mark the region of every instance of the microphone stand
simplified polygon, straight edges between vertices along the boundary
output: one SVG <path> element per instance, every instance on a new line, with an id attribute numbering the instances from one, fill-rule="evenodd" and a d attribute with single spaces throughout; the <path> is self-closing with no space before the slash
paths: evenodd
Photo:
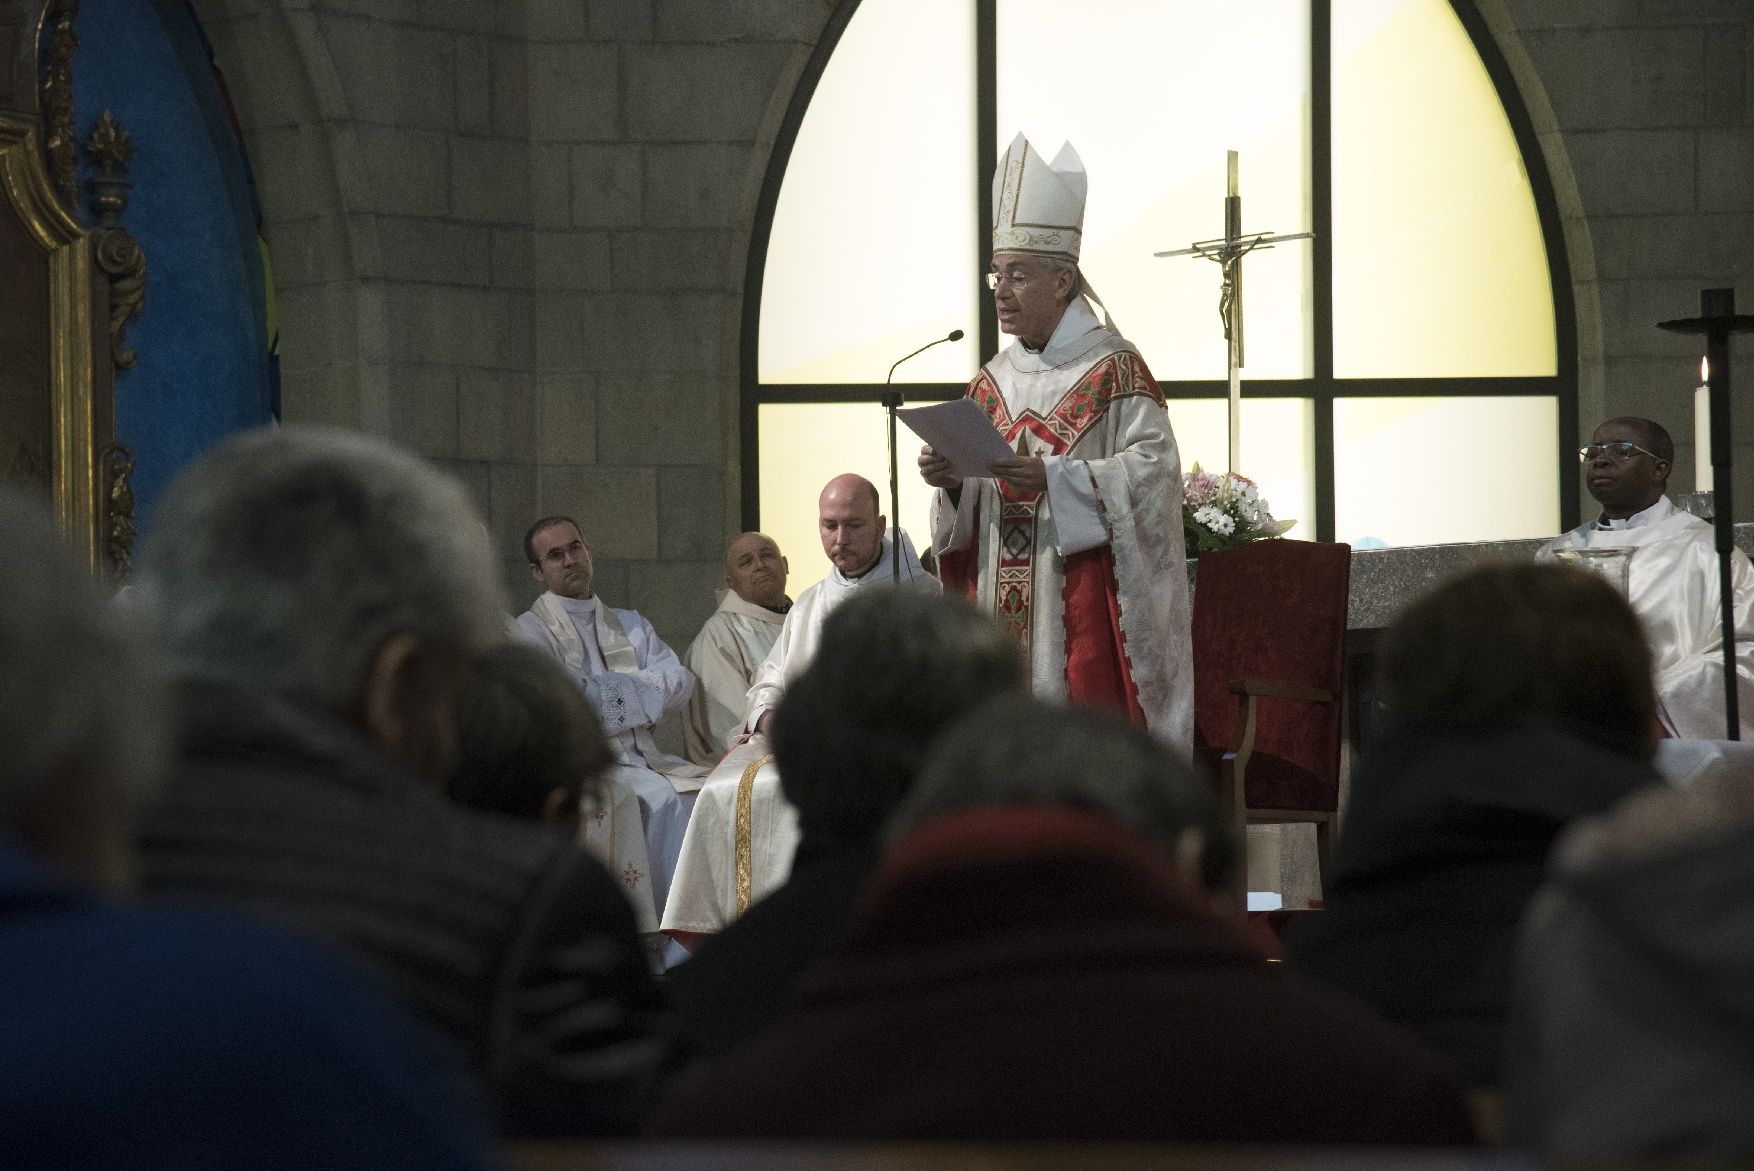
<path id="1" fill-rule="evenodd" d="M 964 330 L 956 329 L 945 336 L 929 342 L 899 359 L 889 368 L 881 401 L 887 411 L 887 430 L 892 541 L 892 582 L 897 586 L 901 584 L 900 563 L 900 516 L 897 447 L 898 410 L 905 402 L 904 391 L 893 386 L 893 374 L 900 365 L 928 349 L 942 343 L 958 341 L 964 336 Z"/>
<path id="2" fill-rule="evenodd" d="M 887 380 L 882 398 L 887 414 L 887 431 L 892 539 L 892 583 L 899 586 L 901 580 L 900 573 L 899 485 L 897 451 L 897 411 L 904 401 L 903 391 L 892 388 Z"/>
<path id="3" fill-rule="evenodd" d="M 1660 329 L 1685 334 L 1704 334 L 1707 344 L 1709 408 L 1715 542 L 1719 568 L 1726 740 L 1740 740 L 1739 695 L 1732 576 L 1734 540 L 1731 482 L 1732 454 L 1729 335 L 1754 330 L 1754 316 L 1735 314 L 1733 287 L 1701 290 L 1701 316 L 1694 319 L 1678 319 L 1659 323 Z"/>

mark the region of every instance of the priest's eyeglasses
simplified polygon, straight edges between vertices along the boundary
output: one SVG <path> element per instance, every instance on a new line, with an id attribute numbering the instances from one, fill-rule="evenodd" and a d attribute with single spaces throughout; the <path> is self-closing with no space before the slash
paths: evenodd
<path id="1" fill-rule="evenodd" d="M 993 271 L 987 272 L 984 277 L 986 286 L 989 290 L 996 291 L 1001 283 L 1007 284 L 1015 291 L 1019 291 L 1027 287 L 1033 280 L 1037 279 L 1035 275 L 1017 270 L 1004 273 Z"/>
<path id="2" fill-rule="evenodd" d="M 1606 443 L 1593 443 L 1579 449 L 1580 462 L 1587 464 L 1599 456 L 1610 455 L 1618 461 L 1624 461 L 1636 454 L 1649 455 L 1653 460 L 1662 460 L 1655 453 L 1626 441 Z"/>

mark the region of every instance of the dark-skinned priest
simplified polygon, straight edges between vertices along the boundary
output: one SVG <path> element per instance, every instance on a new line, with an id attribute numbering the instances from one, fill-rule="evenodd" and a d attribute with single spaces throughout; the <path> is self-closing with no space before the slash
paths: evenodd
<path id="1" fill-rule="evenodd" d="M 1537 555 L 1543 558 L 1563 557 L 1568 550 L 1620 548 L 1630 552 L 1626 566 L 1628 600 L 1642 623 L 1652 652 L 1659 719 L 1668 735 L 1683 739 L 1723 739 L 1727 733 L 1724 709 L 1722 618 L 1719 569 L 1712 524 L 1677 508 L 1665 493 L 1674 455 L 1672 437 L 1660 424 L 1645 418 L 1618 417 L 1600 423 L 1581 452 L 1587 491 L 1602 506 L 1600 516 L 1548 542 Z M 1732 551 L 1732 581 L 1741 740 L 1754 740 L 1754 565 L 1740 549 Z"/>
<path id="2" fill-rule="evenodd" d="M 960 593 L 1001 620 L 1025 646 L 1038 696 L 1115 708 L 1185 752 L 1192 743 L 1193 688 L 1179 454 L 1160 391 L 1136 348 L 1094 315 L 1079 261 L 1087 176 L 1069 143 L 1047 164 L 1020 133 L 1008 148 L 994 178 L 992 261 L 988 275 L 1001 330 L 1015 339 L 982 368 L 967 391 L 1017 454 L 989 465 L 990 476 L 962 479 L 951 473 L 949 460 L 926 446 L 918 459 L 922 476 L 933 488 L 933 543 L 946 593 Z"/>

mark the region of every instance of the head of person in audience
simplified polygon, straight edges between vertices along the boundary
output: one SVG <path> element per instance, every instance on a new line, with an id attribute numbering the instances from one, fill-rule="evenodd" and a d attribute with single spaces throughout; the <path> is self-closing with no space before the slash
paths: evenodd
<path id="1" fill-rule="evenodd" d="M 1598 574 L 1563 566 L 1529 563 L 1484 566 L 1458 575 L 1410 604 L 1386 631 L 1381 662 L 1385 703 L 1394 724 L 1486 729 L 1532 719 L 1640 760 L 1649 760 L 1655 751 L 1655 698 L 1651 656 L 1641 624 L 1624 598 Z"/>
<path id="2" fill-rule="evenodd" d="M 151 794 L 163 766 L 168 738 L 167 711 L 162 688 L 137 639 L 132 614 L 106 605 L 99 586 L 60 540 L 45 508 L 5 490 L 0 493 L 0 665 L 0 833 L 67 877 L 109 889 L 126 889 L 133 877 L 132 811 Z"/>
<path id="3" fill-rule="evenodd" d="M 1594 430 L 1589 444 L 1584 448 L 1585 482 L 1590 495 L 1602 506 L 1603 514 L 1612 519 L 1625 519 L 1654 505 L 1666 492 L 1668 478 L 1673 466 L 1674 444 L 1667 430 L 1652 420 L 1635 417 L 1617 417 L 1604 421 Z"/>
<path id="4" fill-rule="evenodd" d="M 589 548 L 576 522 L 569 517 L 556 515 L 539 518 L 527 529 L 523 544 L 532 577 L 548 591 L 562 597 L 583 600 L 593 597 L 594 567 Z"/>
<path id="5" fill-rule="evenodd" d="M 435 786 L 443 786 L 455 762 L 457 696 L 476 656 L 504 639 L 505 611 L 498 575 L 475 510 L 461 486 L 425 461 L 362 434 L 320 428 L 286 427 L 253 430 L 225 440 L 179 475 L 161 501 L 142 559 L 144 587 L 164 661 L 172 678 L 292 704 L 351 724 L 391 759 Z"/>
<path id="6" fill-rule="evenodd" d="M 771 538 L 759 532 L 744 532 L 731 542 L 726 551 L 726 585 L 744 601 L 771 609 L 782 606 L 787 602 L 786 587 L 789 571 L 789 563 Z"/>
<path id="7" fill-rule="evenodd" d="M 824 551 L 835 568 L 848 578 L 859 578 L 875 567 L 881 555 L 886 519 L 880 512 L 880 499 L 876 488 L 870 481 L 854 473 L 844 473 L 829 481 L 819 496 L 819 533 Z"/>
<path id="8" fill-rule="evenodd" d="M 819 648 L 807 669 L 787 688 L 774 718 L 773 746 L 784 795 L 798 810 L 803 851 L 819 851 L 840 844 L 874 844 L 884 821 L 907 792 L 940 732 L 988 699 L 1027 688 L 1027 675 L 1019 645 L 997 624 L 958 598 L 884 590 L 852 597 L 828 615 Z"/>
<path id="9" fill-rule="evenodd" d="M 1052 704 L 1021 693 L 991 700 L 946 732 L 891 820 L 886 836 L 892 845 L 941 820 L 985 810 L 1026 809 L 1069 811 L 1102 819 L 1154 850 L 1188 889 L 1234 912 L 1233 890 L 1242 856 L 1206 779 L 1164 743 L 1113 712 Z"/>
<path id="10" fill-rule="evenodd" d="M 475 662 L 462 693 L 459 716 L 458 763 L 449 783 L 450 796 L 460 804 L 512 817 L 534 820 L 575 836 L 583 810 L 600 800 L 606 773 L 616 761 L 596 717 L 575 684 L 551 657 L 523 643 L 507 642 L 491 649 Z"/>

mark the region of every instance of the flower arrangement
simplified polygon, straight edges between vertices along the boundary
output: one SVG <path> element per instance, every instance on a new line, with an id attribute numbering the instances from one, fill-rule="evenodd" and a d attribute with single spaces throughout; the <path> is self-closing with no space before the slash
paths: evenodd
<path id="1" fill-rule="evenodd" d="M 1281 536 L 1295 524 L 1295 520 L 1275 520 L 1257 485 L 1247 477 L 1234 473 L 1215 474 L 1203 471 L 1197 463 L 1184 477 L 1183 490 L 1184 534 L 1188 555 L 1237 546 L 1255 540 Z"/>

